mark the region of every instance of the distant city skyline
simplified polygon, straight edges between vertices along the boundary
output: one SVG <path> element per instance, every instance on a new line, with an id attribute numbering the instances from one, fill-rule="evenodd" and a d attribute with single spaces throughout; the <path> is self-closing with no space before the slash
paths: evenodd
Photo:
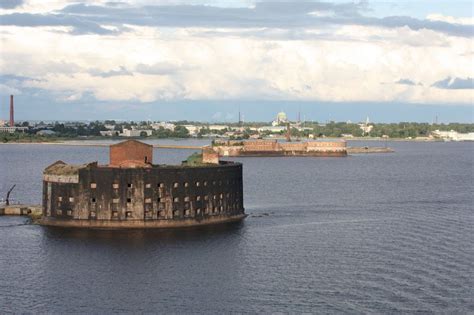
<path id="1" fill-rule="evenodd" d="M 378 103 L 319 103 L 315 102 L 269 101 L 237 101 L 163 102 L 159 104 L 129 104 L 117 110 L 111 110 L 106 106 L 94 106 L 86 104 L 72 104 L 40 103 L 41 112 L 31 110 L 30 101 L 26 95 L 15 96 L 15 121 L 39 120 L 48 121 L 60 120 L 71 121 L 116 120 L 131 121 L 172 121 L 183 120 L 209 122 L 238 122 L 239 108 L 244 122 L 254 121 L 267 122 L 274 120 L 278 112 L 283 111 L 287 114 L 289 120 L 296 121 L 300 112 L 301 120 L 324 122 L 328 121 L 353 122 L 363 122 L 368 116 L 372 122 L 391 123 L 404 121 L 411 122 L 423 122 L 432 123 L 436 121 L 443 123 L 457 122 L 462 123 L 474 123 L 474 108 L 470 106 L 436 106 L 421 104 L 386 103 L 382 106 Z M 0 120 L 8 121 L 9 115 L 9 97 L 3 96 L 0 99 Z M 83 110 L 88 107 L 88 111 Z"/>
<path id="2" fill-rule="evenodd" d="M 270 121 L 278 111 L 283 110 L 293 119 L 301 106 L 301 113 L 312 120 L 362 121 L 367 116 L 382 122 L 408 121 L 429 122 L 438 116 L 440 122 L 474 122 L 474 70 L 472 42 L 474 35 L 474 21 L 471 1 L 352 1 L 346 0 L 324 1 L 228 1 L 210 0 L 174 1 L 129 0 L 118 2 L 103 0 L 71 1 L 43 0 L 10 0 L 0 2 L 0 31 L 2 35 L 0 66 L 0 117 L 7 120 L 8 95 L 14 94 L 17 100 L 17 119 L 91 120 L 112 118 L 142 120 L 150 119 L 163 120 L 237 121 L 239 104 L 246 120 Z"/>

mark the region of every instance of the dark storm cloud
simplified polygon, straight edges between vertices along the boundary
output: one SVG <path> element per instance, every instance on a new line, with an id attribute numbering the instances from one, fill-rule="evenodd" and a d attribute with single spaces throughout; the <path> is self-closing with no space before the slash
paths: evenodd
<path id="1" fill-rule="evenodd" d="M 401 79 L 395 82 L 396 84 L 405 85 L 415 86 L 416 85 L 423 85 L 420 83 L 416 83 L 413 81 L 409 79 Z"/>
<path id="2" fill-rule="evenodd" d="M 416 85 L 415 82 L 411 81 L 413 80 L 407 79 L 401 79 L 395 82 L 396 84 L 409 85 Z"/>
<path id="3" fill-rule="evenodd" d="M 432 86 L 437 88 L 444 89 L 455 89 L 453 90 L 462 89 L 474 89 L 474 79 L 469 77 L 465 79 L 461 78 L 455 78 L 447 77 L 446 79 L 435 82 Z"/>
<path id="4" fill-rule="evenodd" d="M 161 62 L 150 65 L 144 64 L 138 64 L 135 69 L 136 72 L 144 74 L 155 75 L 173 75 L 184 71 L 193 70 L 194 68 L 193 66 L 185 65 L 177 65 L 172 63 L 166 62 Z"/>
<path id="5" fill-rule="evenodd" d="M 29 77 L 23 76 L 21 76 L 9 74 L 1 74 L 0 77 L 0 82 L 15 81 L 19 81 L 21 82 L 29 80 L 33 80 L 34 79 Z"/>
<path id="6" fill-rule="evenodd" d="M 122 66 L 121 66 L 116 70 L 112 70 L 104 72 L 96 69 L 89 70 L 89 71 L 91 75 L 106 78 L 116 76 L 133 76 L 133 73 Z"/>
<path id="7" fill-rule="evenodd" d="M 0 15 L 0 25 L 11 25 L 28 27 L 43 26 L 69 26 L 74 28 L 72 33 L 77 34 L 86 34 L 91 33 L 103 35 L 107 35 L 117 33 L 116 31 L 109 30 L 102 27 L 97 23 L 85 17 L 76 16 L 64 14 L 40 14 L 18 13 L 12 13 L 14 14 Z"/>
<path id="8" fill-rule="evenodd" d="M 440 21 L 422 20 L 404 16 L 396 16 L 381 18 L 370 17 L 362 15 L 369 10 L 367 2 L 338 4 L 326 2 L 259 2 L 254 7 L 242 8 L 227 8 L 199 5 L 158 5 L 137 7 L 119 3 L 111 3 L 103 6 L 80 4 L 69 5 L 57 12 L 43 15 L 33 14 L 13 14 L 0 16 L 0 24 L 24 26 L 61 25 L 73 27 L 75 33 L 83 34 L 85 33 L 110 34 L 114 32 L 104 28 L 100 25 L 111 25 L 118 28 L 117 32 L 123 31 L 125 24 L 156 27 L 202 27 L 215 28 L 219 27 L 230 28 L 270 28 L 289 29 L 310 27 L 314 28 L 331 25 L 354 25 L 375 26 L 388 28 L 407 27 L 414 30 L 427 29 L 456 36 L 470 37 L 474 36 L 474 27 L 470 25 L 454 24 Z"/>
<path id="9" fill-rule="evenodd" d="M 3 9 L 13 9 L 17 7 L 22 5 L 25 2 L 22 0 L 1 0 L 0 3 L 0 8 Z"/>

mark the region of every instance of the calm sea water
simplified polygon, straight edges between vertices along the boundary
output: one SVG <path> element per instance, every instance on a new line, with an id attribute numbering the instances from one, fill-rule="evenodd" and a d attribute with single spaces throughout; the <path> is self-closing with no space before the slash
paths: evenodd
<path id="1" fill-rule="evenodd" d="M 244 193 L 246 212 L 251 215 L 241 224 L 171 231 L 97 231 L 52 229 L 28 224 L 24 217 L 0 217 L 0 313 L 116 313 L 159 312 L 220 314 L 229 312 L 270 313 L 470 313 L 474 313 L 474 208 L 473 161 L 474 143 L 424 143 L 396 142 L 389 144 L 397 153 L 352 156 L 345 158 L 254 158 L 236 159 L 244 163 Z M 0 145 L 0 193 L 2 197 L 11 184 L 18 184 L 12 196 L 25 203 L 39 203 L 41 196 L 41 172 L 44 167 L 59 159 L 73 163 L 92 161 L 107 162 L 107 148 L 34 145 Z M 155 163 L 171 163 L 183 160 L 192 150 L 155 150 Z"/>

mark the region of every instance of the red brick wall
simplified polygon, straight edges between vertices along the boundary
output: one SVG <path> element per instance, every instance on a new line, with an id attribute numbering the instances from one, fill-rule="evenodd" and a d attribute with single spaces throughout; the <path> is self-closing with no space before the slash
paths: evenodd
<path id="1" fill-rule="evenodd" d="M 306 151 L 306 143 L 279 143 L 280 147 L 285 151 Z"/>
<path id="2" fill-rule="evenodd" d="M 314 142 L 308 142 L 307 145 L 309 147 L 346 147 L 346 142 L 344 141 L 320 141 L 316 142 L 312 141 Z"/>
<path id="3" fill-rule="evenodd" d="M 120 165 L 126 161 L 135 161 L 139 163 L 145 163 L 143 162 L 152 163 L 153 161 L 153 146 L 137 141 L 133 140 L 129 140 L 121 143 L 110 146 L 110 165 Z"/>
<path id="4" fill-rule="evenodd" d="M 219 156 L 218 152 L 215 152 L 212 148 L 206 147 L 208 148 L 203 148 L 202 153 L 202 159 L 203 163 L 219 164 Z"/>
<path id="5" fill-rule="evenodd" d="M 259 140 L 257 141 L 245 141 L 244 144 L 244 150 L 247 151 L 277 151 L 278 149 L 277 142 L 272 140 Z"/>

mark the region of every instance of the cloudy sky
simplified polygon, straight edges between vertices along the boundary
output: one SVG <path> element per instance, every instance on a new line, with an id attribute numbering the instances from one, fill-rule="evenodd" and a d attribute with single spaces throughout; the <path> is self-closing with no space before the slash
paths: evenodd
<path id="1" fill-rule="evenodd" d="M 148 119 L 157 120 L 176 119 L 233 121 L 237 119 L 239 106 L 246 120 L 271 120 L 277 111 L 285 110 L 292 119 L 298 111 L 309 120 L 363 120 L 367 115 L 377 121 L 432 121 L 436 115 L 440 121 L 473 122 L 474 23 L 472 2 L 468 0 L 328 1 L 211 1 L 140 0 L 118 1 L 0 0 L 0 118 L 7 118 L 8 94 L 15 94 L 17 119 L 84 119 Z"/>

